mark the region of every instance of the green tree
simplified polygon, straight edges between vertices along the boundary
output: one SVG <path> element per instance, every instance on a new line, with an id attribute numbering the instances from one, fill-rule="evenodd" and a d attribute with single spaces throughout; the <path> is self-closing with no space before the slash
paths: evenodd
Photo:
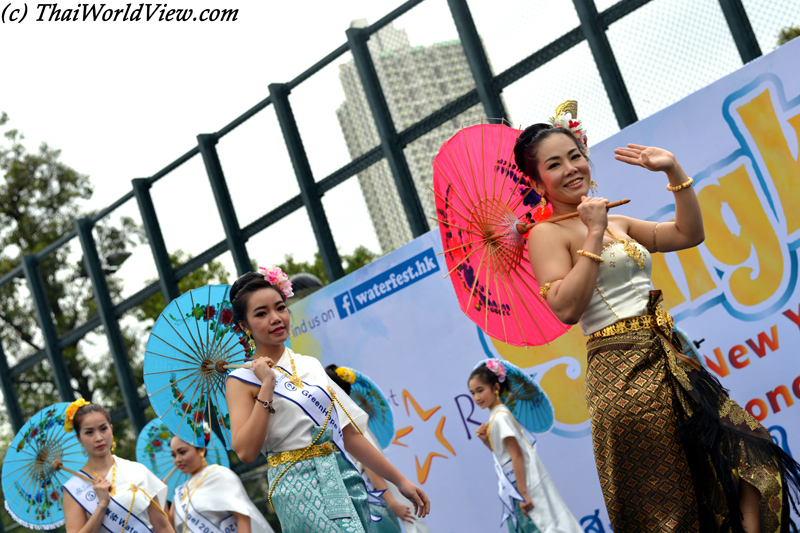
<path id="1" fill-rule="evenodd" d="M 314 261 L 310 262 L 306 261 L 302 262 L 295 261 L 292 254 L 287 254 L 284 258 L 284 262 L 278 265 L 289 277 L 303 272 L 315 275 L 326 286 L 329 282 L 324 267 L 320 253 L 316 252 L 314 257 Z M 344 254 L 340 256 L 344 267 L 345 274 L 351 273 L 368 264 L 380 256 L 380 255 L 370 250 L 364 246 L 359 246 L 350 254 Z"/>
<path id="2" fill-rule="evenodd" d="M 16 268 L 24 255 L 38 253 L 62 236 L 73 231 L 75 219 L 94 216 L 95 212 L 84 207 L 91 198 L 93 191 L 89 178 L 60 161 L 60 151 L 42 143 L 36 151 L 27 151 L 21 132 L 7 127 L 9 119 L 6 113 L 0 113 L 0 127 L 4 130 L 0 148 L 0 277 Z M 85 270 L 78 240 L 73 239 L 40 261 L 40 271 L 47 299 L 58 335 L 64 335 L 97 314 L 92 287 Z M 75 394 L 113 409 L 122 405 L 122 398 L 102 329 L 61 348 Z M 11 366 L 44 348 L 44 343 L 25 278 L 17 277 L 0 288 L 0 341 Z M 120 298 L 123 286 L 115 271 L 133 248 L 144 242 L 144 232 L 131 218 L 123 217 L 114 222 L 107 217 L 95 226 L 94 235 L 107 279 L 110 296 L 115 301 Z M 14 378 L 15 386 L 25 418 L 60 399 L 48 363 L 45 359 Z M 123 321 L 121 328 L 135 372 L 141 377 L 141 357 L 137 342 L 141 336 L 136 327 Z M 126 420 L 114 426 L 123 451 L 132 451 L 131 433 Z"/>
<path id="3" fill-rule="evenodd" d="M 179 281 L 178 286 L 181 294 L 189 290 L 211 284 L 229 284 L 230 275 L 222 263 L 216 260 L 212 260 Z M 156 320 L 167 304 L 164 299 L 163 295 L 159 292 L 142 303 L 135 311 L 137 318 L 141 321 Z M 180 249 L 170 255 L 170 260 L 173 268 L 185 263 L 192 259 L 191 255 Z M 149 324 L 148 329 L 153 326 Z M 157 280 L 149 280 L 152 282 Z"/>
<path id="4" fill-rule="evenodd" d="M 800 26 L 791 26 L 793 27 L 788 27 L 781 30 L 778 37 L 778 46 L 780 46 L 799 36 L 800 36 Z"/>

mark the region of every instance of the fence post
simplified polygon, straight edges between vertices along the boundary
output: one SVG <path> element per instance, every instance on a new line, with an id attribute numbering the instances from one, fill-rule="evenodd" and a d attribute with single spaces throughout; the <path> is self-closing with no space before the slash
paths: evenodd
<path id="1" fill-rule="evenodd" d="M 1 341 L 0 343 L 0 384 L 5 401 L 5 405 L 14 433 L 17 433 L 25 422 L 15 387 L 13 378 L 11 377 L 9 365 Z"/>
<path id="2" fill-rule="evenodd" d="M 142 430 L 146 423 L 144 413 L 140 406 L 139 396 L 122 334 L 114 312 L 114 307 L 109 293 L 108 286 L 101 263 L 92 231 L 93 223 L 91 219 L 84 218 L 76 220 L 75 224 L 83 252 L 86 269 L 91 282 L 99 315 L 104 328 L 110 350 L 114 363 L 119 385 L 126 407 L 129 419 L 136 434 Z"/>
<path id="3" fill-rule="evenodd" d="M 312 172 L 288 97 L 289 92 L 287 84 L 269 84 L 271 102 L 275 110 L 300 189 L 302 199 L 308 213 L 327 276 L 331 282 L 344 276 L 342 265 L 321 199 L 316 187 Z"/>
<path id="4" fill-rule="evenodd" d="M 216 136 L 212 134 L 201 134 L 197 136 L 199 147 L 211 185 L 226 236 L 228 247 L 231 253 L 239 276 L 252 270 L 252 266 L 232 202 L 215 146 L 218 142 Z"/>
<path id="5" fill-rule="evenodd" d="M 28 284 L 37 317 L 45 344 L 45 349 L 50 363 L 54 378 L 61 400 L 65 402 L 72 402 L 75 398 L 64 356 L 59 345 L 58 334 L 51 314 L 51 310 L 39 268 L 39 262 L 35 255 L 25 255 L 22 259 L 22 265 Z"/>
<path id="6" fill-rule="evenodd" d="M 162 294 L 166 304 L 180 296 L 180 290 L 174 277 L 174 273 L 167 249 L 165 244 L 150 192 L 150 185 L 147 179 L 138 178 L 132 180 L 133 191 L 135 195 L 158 274 Z"/>
<path id="7" fill-rule="evenodd" d="M 453 18 L 471 71 L 475 82 L 477 91 L 488 117 L 493 118 L 504 118 L 508 119 L 508 115 L 503 104 L 499 91 L 495 89 L 491 70 L 488 60 L 466 0 L 447 0 Z"/>
<path id="8" fill-rule="evenodd" d="M 348 28 L 346 32 L 348 43 L 377 128 L 384 154 L 394 177 L 398 192 L 406 214 L 413 237 L 421 236 L 430 229 L 406 159 L 398 140 L 398 136 L 367 45 L 367 31 L 361 28 Z"/>
<path id="9" fill-rule="evenodd" d="M 620 128 L 624 128 L 638 120 L 636 113 L 611 47 L 602 25 L 595 5 L 593 0 L 573 0 L 583 31 L 589 45 L 608 97 L 610 101 Z"/>
<path id="10" fill-rule="evenodd" d="M 763 55 L 741 0 L 719 0 L 720 5 L 743 63 L 747 63 Z"/>

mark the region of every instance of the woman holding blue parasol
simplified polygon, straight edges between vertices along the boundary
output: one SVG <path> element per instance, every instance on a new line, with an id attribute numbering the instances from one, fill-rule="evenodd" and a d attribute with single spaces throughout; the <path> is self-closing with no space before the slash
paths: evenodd
<path id="1" fill-rule="evenodd" d="M 175 533 L 163 508 L 166 503 L 167 486 L 144 466 L 112 455 L 115 445 L 109 413 L 101 406 L 79 399 L 66 408 L 64 429 L 67 433 L 73 430 L 88 458 L 80 474 L 75 475 L 63 485 L 63 504 L 67 533 L 96 533 L 103 530 L 114 531 L 128 530 L 132 533 Z"/>
<path id="2" fill-rule="evenodd" d="M 365 426 L 367 416 L 327 375 L 317 359 L 295 353 L 284 346 L 291 323 L 285 299 L 292 295 L 291 282 L 279 268 L 272 267 L 240 276 L 230 290 L 235 323 L 247 333 L 253 344 L 254 357 L 251 368 L 241 368 L 232 372 L 226 382 L 226 398 L 230 419 L 233 448 L 244 462 L 253 462 L 261 452 L 268 457 L 269 499 L 277 513 L 284 531 L 367 532 L 370 526 L 366 489 L 349 456 L 350 455 L 397 485 L 402 493 L 412 501 L 419 516 L 425 516 L 431 508 L 427 496 L 396 469 L 363 437 L 358 427 Z"/>

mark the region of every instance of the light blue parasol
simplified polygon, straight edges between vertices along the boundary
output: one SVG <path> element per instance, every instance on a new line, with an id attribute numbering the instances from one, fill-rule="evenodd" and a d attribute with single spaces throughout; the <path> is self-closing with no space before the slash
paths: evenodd
<path id="1" fill-rule="evenodd" d="M 64 524 L 65 519 L 62 504 L 62 485 L 84 465 L 86 460 L 82 453 L 83 449 L 74 432 L 64 432 L 65 412 L 70 403 L 64 402 L 54 404 L 38 412 L 26 422 L 14 438 L 6 453 L 2 468 L 2 486 L 6 509 L 14 520 L 25 527 L 36 530 L 55 529 Z"/>
<path id="2" fill-rule="evenodd" d="M 173 301 L 164 309 L 151 330 L 146 346 L 144 360 L 144 382 L 153 409 L 170 431 L 186 442 L 199 446 L 204 446 L 203 422 L 219 424 L 225 447 L 231 449 L 230 421 L 225 397 L 224 386 L 229 369 L 242 366 L 248 355 L 247 339 L 233 322 L 233 311 L 229 297 L 230 285 L 209 285 L 188 291 Z"/>
<path id="3" fill-rule="evenodd" d="M 382 449 L 388 447 L 395 433 L 393 415 L 390 405 L 386 397 L 380 389 L 370 378 L 356 370 L 348 367 L 338 367 L 344 368 L 352 372 L 355 378 L 351 385 L 350 397 L 369 417 L 368 423 L 370 431 L 374 434 Z"/>
<path id="4" fill-rule="evenodd" d="M 136 450 L 136 458 L 138 462 L 146 466 L 158 477 L 166 482 L 168 486 L 167 500 L 172 501 L 175 488 L 188 480 L 190 476 L 186 473 L 181 472 L 174 466 L 171 455 L 170 442 L 172 434 L 161 419 L 156 418 L 149 422 L 138 435 Z M 226 450 L 220 439 L 212 431 L 209 444 L 206 448 L 206 459 L 209 464 L 219 464 L 229 469 L 230 463 Z"/>
<path id="5" fill-rule="evenodd" d="M 555 420 L 553 406 L 548 396 L 532 378 L 520 368 L 513 364 L 501 359 L 496 359 L 506 369 L 506 379 L 509 386 L 508 391 L 501 393 L 501 400 L 509 409 L 520 425 L 532 433 L 542 433 L 547 431 L 552 427 Z M 474 368 L 486 363 L 490 359 L 483 359 Z"/>
<path id="6" fill-rule="evenodd" d="M 692 359 L 698 362 L 701 366 L 705 367 L 703 360 L 695 344 L 684 330 L 676 326 L 674 332 L 680 342 L 680 347 L 683 354 Z"/>

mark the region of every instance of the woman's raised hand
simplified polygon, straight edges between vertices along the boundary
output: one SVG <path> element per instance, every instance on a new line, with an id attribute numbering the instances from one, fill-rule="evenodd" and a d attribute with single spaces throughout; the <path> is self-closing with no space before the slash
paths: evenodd
<path id="1" fill-rule="evenodd" d="M 107 480 L 102 478 L 97 480 L 93 484 L 93 489 L 96 494 L 98 498 L 98 503 L 106 504 L 106 505 L 110 503 L 110 491 L 112 488 L 112 484 Z"/>
<path id="2" fill-rule="evenodd" d="M 582 196 L 582 200 L 577 208 L 581 221 L 586 225 L 589 230 L 593 229 L 602 233 L 608 225 L 607 212 L 607 204 L 610 202 L 606 199 L 601 197 L 592 197 Z"/>
<path id="3" fill-rule="evenodd" d="M 264 384 L 272 385 L 273 389 L 276 381 L 275 373 L 272 370 L 274 363 L 272 359 L 268 357 L 260 357 L 252 361 L 252 369 L 257 378 Z"/>
<path id="4" fill-rule="evenodd" d="M 626 149 L 621 147 L 614 149 L 615 159 L 633 165 L 640 166 L 651 171 L 661 171 L 668 172 L 674 169 L 677 164 L 676 158 L 672 153 L 660 148 L 654 147 L 650 147 L 634 144 L 628 144 Z"/>

